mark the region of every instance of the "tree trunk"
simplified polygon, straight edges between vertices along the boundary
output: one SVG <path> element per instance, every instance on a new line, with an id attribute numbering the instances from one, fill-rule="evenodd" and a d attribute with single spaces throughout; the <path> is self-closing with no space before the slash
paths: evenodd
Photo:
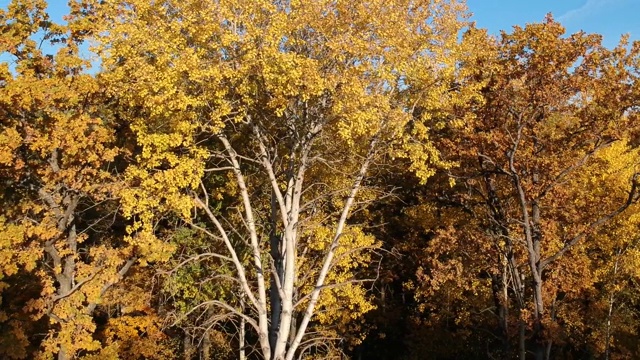
<path id="1" fill-rule="evenodd" d="M 531 204 L 531 231 L 534 253 L 535 268 L 531 269 L 535 273 L 534 278 L 534 294 L 535 308 L 534 341 L 534 351 L 536 360 L 544 360 L 546 349 L 545 340 L 542 335 L 543 328 L 542 323 L 542 318 L 544 314 L 544 307 L 542 287 L 542 269 L 540 265 L 541 255 L 541 242 L 542 238 L 541 225 L 540 206 L 537 200 L 533 200 Z M 535 187 L 539 184 L 539 174 L 536 168 L 532 175 L 532 182 Z"/>
<path id="2" fill-rule="evenodd" d="M 244 360 L 246 359 L 245 350 L 245 341 L 246 321 L 244 317 L 240 317 L 239 342 L 239 355 L 238 359 L 240 360 Z M 244 296 L 241 296 L 240 301 L 241 310 L 244 315 L 245 312 L 245 307 Z"/>
<path id="3" fill-rule="evenodd" d="M 61 347 L 59 352 L 58 353 L 57 360 L 68 360 L 70 359 L 67 354 L 66 349 L 65 351 L 64 347 Z"/>
<path id="4" fill-rule="evenodd" d="M 190 333 L 189 335 L 186 331 L 183 340 L 183 359 L 186 360 L 191 360 L 194 351 L 194 347 L 192 343 Z"/>
<path id="5" fill-rule="evenodd" d="M 282 300 L 280 296 L 280 292 L 277 283 L 282 284 L 284 275 L 284 271 L 281 247 L 281 237 L 276 234 L 274 229 L 270 235 L 270 252 L 276 272 L 271 276 L 269 293 L 270 299 L 270 314 L 269 341 L 273 358 L 277 342 L 282 310 Z M 276 273 L 278 277 L 278 282 L 276 279 Z"/>
<path id="6" fill-rule="evenodd" d="M 612 326 L 611 322 L 612 318 L 615 301 L 615 294 L 612 289 L 609 299 L 609 305 L 607 314 L 606 325 L 605 353 L 605 360 L 609 360 L 610 356 L 611 348 L 611 340 Z M 620 257 L 622 253 L 622 248 L 617 253 L 616 260 L 614 264 L 614 268 L 612 280 L 615 286 L 615 281 L 617 276 L 619 264 Z"/>
<path id="7" fill-rule="evenodd" d="M 492 274 L 491 276 L 494 304 L 498 318 L 498 324 L 501 338 L 503 355 L 504 360 L 509 358 L 510 347 L 508 329 L 508 300 L 507 288 L 505 288 L 506 282 L 504 278 L 506 274 L 506 266 L 505 266 L 501 275 Z"/>
<path id="8" fill-rule="evenodd" d="M 519 324 L 519 359 L 522 360 L 526 360 L 526 332 L 525 334 L 526 325 L 523 319 L 521 318 L 520 317 Z"/>
<path id="9" fill-rule="evenodd" d="M 201 347 L 201 360 L 210 360 L 211 358 L 211 348 L 212 346 L 209 332 L 207 330 L 204 334 L 204 336 Z"/>

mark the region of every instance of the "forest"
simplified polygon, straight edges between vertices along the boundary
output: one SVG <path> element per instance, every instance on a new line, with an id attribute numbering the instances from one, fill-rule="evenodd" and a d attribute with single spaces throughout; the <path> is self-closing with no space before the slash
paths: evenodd
<path id="1" fill-rule="evenodd" d="M 552 16 L 493 36 L 473 23 L 464 1 L 448 0 L 71 0 L 63 24 L 51 20 L 45 0 L 11 0 L 0 14 L 0 359 L 112 360 L 477 359 L 638 359 L 640 353 L 640 43 L 623 36 L 616 47 L 604 47 L 600 34 L 568 33 Z"/>

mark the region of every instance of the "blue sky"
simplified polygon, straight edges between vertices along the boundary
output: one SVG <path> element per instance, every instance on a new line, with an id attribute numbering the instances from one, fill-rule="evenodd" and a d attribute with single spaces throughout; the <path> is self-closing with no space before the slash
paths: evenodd
<path id="1" fill-rule="evenodd" d="M 58 22 L 62 22 L 62 16 L 68 13 L 68 5 L 67 7 L 68 0 L 48 0 L 49 8 L 49 13 L 52 19 Z M 8 0 L 0 0 L 1 1 L 10 1 Z"/>
<path id="2" fill-rule="evenodd" d="M 62 17 L 68 13 L 68 0 L 46 0 L 49 5 L 49 14 L 52 20 L 56 22 L 62 22 Z M 6 9 L 11 2 L 11 0 L 0 0 L 0 8 Z"/>
<path id="3" fill-rule="evenodd" d="M 568 34 L 581 30 L 591 33 L 598 33 L 604 36 L 605 45 L 611 47 L 617 44 L 621 34 L 629 33 L 632 39 L 640 40 L 640 0 L 497 0 L 467 0 L 469 10 L 474 14 L 472 19 L 476 21 L 479 27 L 488 28 L 491 33 L 498 34 L 500 30 L 510 30 L 513 25 L 523 25 L 527 23 L 542 21 L 547 13 L 550 12 L 567 28 Z M 52 19 L 60 22 L 67 9 L 67 0 L 49 0 L 49 8 Z M 0 7 L 6 7 L 11 0 L 0 0 Z"/>
<path id="4" fill-rule="evenodd" d="M 475 20 L 478 27 L 489 29 L 491 33 L 498 34 L 500 30 L 510 31 L 513 25 L 522 25 L 529 23 L 542 21 L 547 13 L 551 12 L 555 18 L 566 27 L 568 34 L 583 30 L 589 33 L 598 33 L 604 36 L 604 44 L 609 47 L 616 46 L 621 35 L 627 33 L 631 35 L 631 39 L 640 40 L 640 0 L 532 0 L 528 1 L 520 0 L 467 0 L 468 9 L 474 14 L 471 20 Z"/>

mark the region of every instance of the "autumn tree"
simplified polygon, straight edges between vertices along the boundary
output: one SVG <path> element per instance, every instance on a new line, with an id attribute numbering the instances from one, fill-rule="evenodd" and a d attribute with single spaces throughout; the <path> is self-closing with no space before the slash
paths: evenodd
<path id="1" fill-rule="evenodd" d="M 581 33 L 565 36 L 563 27 L 549 17 L 542 23 L 513 28 L 513 33 L 505 33 L 491 46 L 495 47 L 495 59 L 476 64 L 488 69 L 477 78 L 489 82 L 484 91 L 484 103 L 469 107 L 477 116 L 458 132 L 443 129 L 439 143 L 447 160 L 461 163 L 448 174 L 456 180 L 457 193 L 439 197 L 469 218 L 467 225 L 442 227 L 429 247 L 424 263 L 424 292 L 433 294 L 443 286 L 463 297 L 480 292 L 495 300 L 483 309 L 478 305 L 470 313 L 489 310 L 497 317 L 500 337 L 504 339 L 505 358 L 509 357 L 511 340 L 515 339 L 520 359 L 525 359 L 527 350 L 533 352 L 536 359 L 549 358 L 555 340 L 559 340 L 567 303 L 583 289 L 592 285 L 595 277 L 590 266 L 589 244 L 597 244 L 606 226 L 634 212 L 638 195 L 636 132 L 638 45 L 629 46 L 625 39 L 613 51 L 603 48 L 600 36 Z M 437 219 L 443 214 L 432 204 L 424 208 L 426 218 Z"/>
<path id="2" fill-rule="evenodd" d="M 227 279 L 231 287 L 223 296 L 204 299 L 199 307 L 214 307 L 216 314 L 225 313 L 251 328 L 264 359 L 291 359 L 298 354 L 313 354 L 326 344 L 327 334 L 323 329 L 343 327 L 371 308 L 362 279 L 356 279 L 357 269 L 371 261 L 370 251 L 380 245 L 361 225 L 348 221 L 359 200 L 374 200 L 380 194 L 366 185 L 371 166 L 402 157 L 422 180 L 433 174 L 432 164 L 445 166 L 429 139 L 425 118 L 412 116 L 417 103 L 433 112 L 445 112 L 475 94 L 474 87 L 451 87 L 460 69 L 456 62 L 473 55 L 457 40 L 464 23 L 461 3 L 445 1 L 307 1 L 166 1 L 151 3 L 145 1 L 92 3 L 86 6 L 96 10 L 96 22 L 104 26 L 95 34 L 109 93 L 131 109 L 126 118 L 139 146 L 134 163 L 124 174 L 129 188 L 123 192 L 123 211 L 135 221 L 129 228 L 139 248 L 155 240 L 159 224 L 175 215 L 206 238 L 214 251 L 195 254 L 192 260 L 215 259 L 214 279 Z"/>
<path id="3" fill-rule="evenodd" d="M 606 359 L 638 356 L 640 239 L 638 106 L 640 98 L 640 44 L 623 40 L 613 50 L 602 47 L 600 35 L 570 34 L 551 18 L 493 38 L 467 22 L 464 4 L 451 0 L 335 1 L 253 0 L 71 1 L 64 25 L 52 23 L 43 0 L 15 0 L 0 11 L 0 201 L 0 358 L 83 359 L 260 358 L 278 360 L 359 357 L 398 358 L 452 357 L 536 358 L 601 356 Z"/>
<path id="4" fill-rule="evenodd" d="M 117 159 L 126 153 L 116 139 L 117 120 L 112 104 L 101 89 L 97 78 L 87 72 L 92 63 L 80 50 L 87 33 L 82 6 L 72 3 L 66 26 L 54 24 L 46 13 L 46 2 L 38 0 L 16 0 L 0 11 L 1 31 L 0 51 L 7 60 L 0 63 L 0 172 L 3 209 L 0 218 L 0 248 L 3 254 L 1 275 L 7 279 L 13 298 L 5 299 L 0 320 L 3 324 L 2 356 L 13 358 L 29 357 L 67 359 L 101 352 L 103 344 L 96 339 L 95 312 L 106 296 L 137 261 L 146 259 L 113 223 L 123 220 L 118 214 L 117 202 L 121 181 L 118 175 Z M 35 334 L 44 332 L 46 338 L 37 338 Z M 17 290 L 21 285 L 24 290 L 19 296 Z M 118 355 L 116 346 L 109 351 Z"/>

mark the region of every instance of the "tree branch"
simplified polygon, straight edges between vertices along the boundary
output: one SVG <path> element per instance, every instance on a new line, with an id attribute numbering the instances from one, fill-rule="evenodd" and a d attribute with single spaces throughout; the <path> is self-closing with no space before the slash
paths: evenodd
<path id="1" fill-rule="evenodd" d="M 550 264 L 558 259 L 562 256 L 581 240 L 587 236 L 591 232 L 595 230 L 623 212 L 631 205 L 638 200 L 638 186 L 640 173 L 636 173 L 633 178 L 632 182 L 632 186 L 626 201 L 619 207 L 610 213 L 601 217 L 587 226 L 587 228 L 575 236 L 568 242 L 567 242 L 563 248 L 559 250 L 554 254 L 541 261 L 540 266 L 543 269 Z"/>

